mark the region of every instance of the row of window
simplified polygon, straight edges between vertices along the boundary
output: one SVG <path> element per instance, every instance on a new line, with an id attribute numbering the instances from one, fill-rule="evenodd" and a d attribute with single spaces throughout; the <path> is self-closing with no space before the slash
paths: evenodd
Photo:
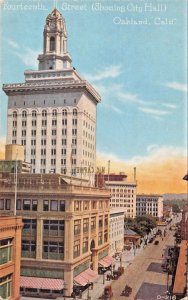
<path id="1" fill-rule="evenodd" d="M 77 116 L 78 113 L 77 109 L 74 108 L 72 111 L 73 112 L 69 112 L 69 113 L 72 113 L 74 115 L 72 116 Z M 42 110 L 42 116 L 44 117 L 48 116 L 46 115 L 51 113 L 47 112 L 47 111 L 48 110 Z M 65 116 L 69 115 L 68 114 L 68 112 L 66 109 L 63 109 L 62 111 L 62 115 Z M 22 112 L 22 117 L 25 118 L 27 117 L 27 112 L 28 111 L 24 110 Z M 57 116 L 57 110 L 55 109 L 52 110 L 52 115 L 53 117 Z M 37 115 L 37 111 L 33 110 L 35 111 L 32 111 L 31 115 L 33 116 L 31 117 L 37 117 L 38 113 Z M 17 114 L 18 115 L 16 111 L 13 111 L 13 115 L 12 113 L 14 119 L 17 118 Z"/>
<path id="2" fill-rule="evenodd" d="M 82 233 L 87 233 L 89 230 L 89 218 L 84 218 L 82 228 L 81 227 L 81 219 L 77 220 L 74 221 L 74 235 L 78 235 L 81 234 L 81 230 L 84 232 Z M 95 230 L 96 228 L 96 217 L 91 217 L 91 226 L 90 230 Z M 99 216 L 98 225 L 99 228 L 102 228 L 103 226 L 103 216 Z M 108 215 L 106 215 L 104 221 L 104 225 L 107 226 L 108 226 Z"/>
<path id="3" fill-rule="evenodd" d="M 9 199 L 0 199 L 0 210 L 10 210 L 11 200 Z"/>
<path id="4" fill-rule="evenodd" d="M 65 200 L 43 200 L 43 211 L 65 211 Z M 37 211 L 38 206 L 38 202 L 37 200 L 29 199 L 17 199 L 17 203 L 16 204 L 17 210 L 26 210 Z"/>

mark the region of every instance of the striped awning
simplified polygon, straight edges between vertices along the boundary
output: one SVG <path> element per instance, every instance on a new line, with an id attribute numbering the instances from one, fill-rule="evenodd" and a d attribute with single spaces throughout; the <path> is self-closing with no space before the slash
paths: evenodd
<path id="1" fill-rule="evenodd" d="M 115 260 L 114 259 L 114 258 L 110 256 L 105 256 L 107 257 L 103 257 L 99 262 L 100 265 L 104 267 L 108 267 L 113 264 Z"/>
<path id="2" fill-rule="evenodd" d="M 42 278 L 35 277 L 31 277 L 21 276 L 21 281 L 20 286 L 23 288 L 33 288 L 40 289 L 57 290 L 62 290 L 64 287 L 64 280 L 60 279 Z"/>
<path id="3" fill-rule="evenodd" d="M 78 275 L 74 278 L 75 283 L 79 284 L 79 285 L 83 286 L 87 285 L 87 284 L 92 282 L 95 281 L 96 278 L 97 280 L 98 274 L 89 268 L 89 269 L 86 270 Z"/>

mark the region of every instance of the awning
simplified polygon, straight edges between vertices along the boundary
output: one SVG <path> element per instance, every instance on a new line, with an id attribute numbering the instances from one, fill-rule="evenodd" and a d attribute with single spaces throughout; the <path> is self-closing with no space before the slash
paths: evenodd
<path id="1" fill-rule="evenodd" d="M 57 290 L 62 290 L 64 287 L 64 280 L 60 279 L 42 278 L 35 277 L 31 277 L 21 276 L 21 281 L 20 286 L 23 288 L 33 288 L 40 289 Z"/>
<path id="2" fill-rule="evenodd" d="M 99 261 L 99 264 L 104 267 L 108 267 L 113 264 L 114 260 L 114 258 L 110 256 L 107 256 L 105 257 Z"/>
<path id="3" fill-rule="evenodd" d="M 75 283 L 80 284 L 78 285 L 84 286 L 91 282 L 93 282 L 96 278 L 97 280 L 98 274 L 89 268 L 89 269 L 86 270 L 78 275 L 74 278 Z"/>

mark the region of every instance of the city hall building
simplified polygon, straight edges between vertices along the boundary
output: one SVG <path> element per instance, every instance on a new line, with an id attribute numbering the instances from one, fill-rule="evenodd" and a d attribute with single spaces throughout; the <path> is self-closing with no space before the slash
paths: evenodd
<path id="1" fill-rule="evenodd" d="M 109 255 L 109 194 L 107 190 L 86 186 L 79 180 L 57 174 L 18 174 L 16 197 L 16 214 L 22 217 L 23 227 L 22 235 L 21 272 L 21 290 L 23 295 L 36 295 L 36 293 L 45 296 L 62 294 L 65 290 L 67 295 L 71 295 L 73 287 L 84 286 L 94 281 L 98 275 L 98 268 L 105 266 L 109 266 L 113 260 Z M 0 203 L 0 215 L 12 215 L 15 208 L 15 193 L 14 174 L 7 174 L 1 174 L 0 187 L 1 192 Z"/>
<path id="2" fill-rule="evenodd" d="M 87 80 L 83 79 L 72 65 L 72 60 L 67 48 L 67 34 L 65 21 L 60 12 L 56 8 L 47 16 L 44 29 L 43 54 L 38 55 L 39 66 L 37 71 L 29 70 L 25 71 L 25 83 L 3 84 L 3 90 L 8 96 L 7 144 L 22 144 L 25 148 L 25 161 L 32 164 L 32 173 L 47 173 L 51 172 L 64 174 L 69 176 L 73 175 L 89 179 L 91 184 L 94 184 L 94 178 L 96 159 L 96 109 L 97 105 L 100 101 L 100 96 Z"/>

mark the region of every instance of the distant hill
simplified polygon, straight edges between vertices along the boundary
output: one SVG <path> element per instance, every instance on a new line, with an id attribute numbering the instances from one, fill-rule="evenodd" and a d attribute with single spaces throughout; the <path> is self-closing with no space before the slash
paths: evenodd
<path id="1" fill-rule="evenodd" d="M 170 201 L 177 200 L 181 201 L 185 200 L 185 201 L 187 200 L 188 202 L 188 194 L 163 194 L 163 197 L 164 201 Z"/>

